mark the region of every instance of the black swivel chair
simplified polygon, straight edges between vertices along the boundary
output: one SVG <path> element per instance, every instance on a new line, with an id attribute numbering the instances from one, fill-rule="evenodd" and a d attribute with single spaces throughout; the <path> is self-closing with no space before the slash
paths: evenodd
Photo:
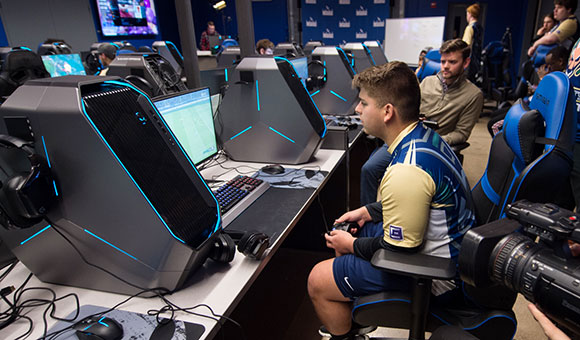
<path id="1" fill-rule="evenodd" d="M 50 75 L 47 71 L 40 56 L 30 50 L 24 49 L 17 49 L 9 52 L 6 56 L 0 72 L 0 97 L 6 97 L 13 93 L 17 88 L 29 79 L 34 79 L 50 77 Z"/>
<path id="2" fill-rule="evenodd" d="M 539 85 L 528 108 L 521 101 L 515 104 L 506 115 L 506 127 L 495 137 L 491 147 L 487 170 L 472 191 L 479 225 L 502 218 L 504 207 L 509 203 L 524 198 L 537 202 L 550 202 L 554 200 L 559 188 L 567 185 L 572 161 L 571 154 L 576 128 L 576 115 L 572 90 L 567 77 L 562 72 L 555 72 L 546 76 Z M 441 306 L 430 304 L 430 288 L 432 279 L 450 279 L 456 277 L 455 263 L 450 260 L 419 254 L 401 254 L 382 249 L 375 253 L 372 262 L 377 268 L 413 277 L 415 284 L 411 293 L 385 292 L 359 298 L 354 302 L 353 319 L 360 324 L 410 329 L 409 339 L 424 339 L 424 331 L 433 331 L 443 325 L 449 324 L 461 327 L 480 339 L 513 339 L 517 324 L 511 309 L 517 295 L 497 286 L 483 290 L 463 283 L 463 290 L 468 298 L 461 298 L 449 305 Z"/>

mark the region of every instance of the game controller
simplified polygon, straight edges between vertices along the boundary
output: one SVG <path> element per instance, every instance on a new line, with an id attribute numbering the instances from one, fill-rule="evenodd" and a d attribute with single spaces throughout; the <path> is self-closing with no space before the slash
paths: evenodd
<path id="1" fill-rule="evenodd" d="M 350 233 L 352 231 L 351 230 L 359 228 L 358 224 L 354 222 L 341 222 L 334 224 L 332 230 L 342 230 Z"/>

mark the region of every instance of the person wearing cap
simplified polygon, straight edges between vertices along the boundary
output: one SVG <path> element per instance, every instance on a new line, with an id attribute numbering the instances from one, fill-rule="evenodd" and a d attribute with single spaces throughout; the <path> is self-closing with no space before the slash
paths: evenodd
<path id="1" fill-rule="evenodd" d="M 99 72 L 98 75 L 102 76 L 106 76 L 108 71 L 109 66 L 116 57 L 117 48 L 113 45 L 109 43 L 103 43 L 98 46 L 97 53 L 98 57 L 103 67 Z"/>

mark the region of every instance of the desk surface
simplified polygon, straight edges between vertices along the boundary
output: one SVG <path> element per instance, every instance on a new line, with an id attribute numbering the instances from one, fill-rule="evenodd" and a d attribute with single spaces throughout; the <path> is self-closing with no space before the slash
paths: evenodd
<path id="1" fill-rule="evenodd" d="M 201 304 L 209 305 L 217 315 L 229 315 L 264 268 L 316 195 L 345 156 L 345 152 L 336 150 L 320 150 L 312 162 L 298 166 L 286 165 L 290 167 L 319 168 L 330 173 L 318 189 L 309 191 L 302 205 L 290 220 L 280 226 L 281 235 L 271 247 L 265 257 L 260 261 L 250 259 L 237 252 L 232 262 L 228 264 L 220 264 L 209 260 L 199 269 L 192 276 L 179 291 L 166 298 L 181 307 L 191 307 Z M 58 298 L 70 293 L 75 293 L 79 296 L 81 305 L 94 305 L 108 307 L 113 306 L 128 298 L 123 295 L 44 283 L 33 276 L 26 287 L 50 287 Z M 164 305 L 159 298 L 134 298 L 117 309 L 141 313 L 145 313 L 151 309 L 159 309 Z M 177 319 L 203 325 L 206 329 L 201 339 L 213 337 L 218 330 L 215 320 L 178 312 Z M 2 286 L 11 285 L 18 288 L 31 272 L 19 262 L 11 273 L 2 282 Z M 36 308 L 28 311 L 27 315 L 34 320 L 34 329 L 29 339 L 36 339 L 42 336 L 42 313 L 45 308 Z M 29 324 L 24 320 L 19 320 L 2 331 L 3 338 L 12 339 L 26 332 Z M 211 167 L 201 172 L 204 177 L 234 178 L 237 173 L 217 167 Z M 72 298 L 56 304 L 56 315 L 63 317 L 75 310 Z M 258 169 L 266 164 L 226 162 L 227 168 L 245 165 L 248 169 Z M 49 293 L 33 290 L 25 295 L 26 299 L 38 298 L 49 299 Z M 209 309 L 200 306 L 194 311 L 201 314 L 210 315 Z M 8 306 L 0 300 L 0 310 L 5 311 Z M 49 318 L 48 328 L 57 322 Z M 278 204 L 283 206 L 284 202 Z"/>

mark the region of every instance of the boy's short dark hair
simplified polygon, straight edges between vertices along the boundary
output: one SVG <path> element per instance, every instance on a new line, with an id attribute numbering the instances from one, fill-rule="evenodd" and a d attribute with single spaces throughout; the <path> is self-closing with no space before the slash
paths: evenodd
<path id="1" fill-rule="evenodd" d="M 554 5 L 560 5 L 568 9 L 571 9 L 572 14 L 573 13 L 576 11 L 577 7 L 577 0 L 554 0 Z"/>
<path id="2" fill-rule="evenodd" d="M 468 58 L 470 55 L 471 50 L 469 46 L 466 42 L 461 39 L 451 39 L 453 40 L 448 40 L 443 43 L 440 48 L 440 53 L 443 54 L 455 52 L 460 51 L 464 60 Z"/>
<path id="3" fill-rule="evenodd" d="M 421 101 L 421 97 L 419 83 L 415 74 L 404 62 L 394 61 L 378 66 L 371 67 L 355 75 L 352 84 L 353 88 L 364 89 L 370 97 L 374 99 L 379 107 L 383 106 L 390 103 L 396 108 L 402 121 L 407 122 L 415 121 L 419 119 L 419 110 Z"/>

